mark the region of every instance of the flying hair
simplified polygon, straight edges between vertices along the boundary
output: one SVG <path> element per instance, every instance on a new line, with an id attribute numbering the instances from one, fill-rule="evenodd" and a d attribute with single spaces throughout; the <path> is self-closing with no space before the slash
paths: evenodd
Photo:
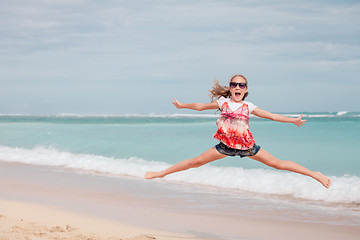
<path id="1" fill-rule="evenodd" d="M 231 97 L 230 88 L 227 86 L 220 85 L 218 80 L 215 80 L 214 83 L 213 87 L 209 90 L 211 99 L 211 102 L 213 102 L 217 100 L 221 97 L 223 97 L 227 98 Z M 244 78 L 247 84 L 247 79 L 242 75 L 235 75 L 230 79 L 229 84 L 235 77 L 239 77 Z M 246 92 L 242 100 L 246 100 L 245 99 L 249 94 L 250 93 Z"/>

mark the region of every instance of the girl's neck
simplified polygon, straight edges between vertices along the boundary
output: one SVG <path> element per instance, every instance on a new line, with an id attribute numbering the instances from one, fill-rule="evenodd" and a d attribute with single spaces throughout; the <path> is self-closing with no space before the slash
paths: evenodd
<path id="1" fill-rule="evenodd" d="M 236 101 L 232 98 L 230 98 L 230 102 L 235 103 L 243 103 L 243 101 L 244 100 Z"/>

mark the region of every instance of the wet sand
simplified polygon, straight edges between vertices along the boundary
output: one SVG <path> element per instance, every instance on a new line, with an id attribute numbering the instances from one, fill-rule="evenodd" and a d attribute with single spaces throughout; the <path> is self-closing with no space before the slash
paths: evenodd
<path id="1" fill-rule="evenodd" d="M 177 197 L 172 191 L 172 197 L 168 197 L 166 188 L 161 181 L 151 181 L 122 177 L 112 177 L 30 165 L 0 162 L 0 233 L 3 239 L 131 239 L 136 240 L 153 239 L 281 239 L 357 239 L 360 234 L 360 225 L 335 224 L 272 219 L 260 210 L 252 214 L 239 211 L 222 212 L 217 209 L 209 212 L 209 205 L 205 208 L 191 205 L 200 203 L 192 200 L 195 193 L 187 192 L 187 198 L 180 197 L 181 191 Z M 172 186 L 168 184 L 169 192 Z M 210 204 L 205 200 L 203 204 Z"/>

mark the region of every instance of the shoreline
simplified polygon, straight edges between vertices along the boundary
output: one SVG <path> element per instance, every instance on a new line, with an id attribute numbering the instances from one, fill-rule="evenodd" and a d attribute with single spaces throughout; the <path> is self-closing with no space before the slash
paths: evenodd
<path id="1" fill-rule="evenodd" d="M 357 239 L 360 234 L 360 225 L 332 224 L 309 222 L 301 222 L 294 220 L 271 219 L 266 216 L 270 214 L 263 209 L 250 210 L 251 215 L 240 209 L 221 211 L 215 207 L 213 211 L 209 211 L 213 205 L 210 195 L 203 194 L 206 201 L 200 202 L 205 206 L 191 206 L 198 203 L 196 192 L 177 192 L 171 189 L 175 186 L 158 181 L 148 181 L 136 179 L 86 174 L 79 172 L 67 171 L 63 169 L 13 163 L 0 162 L 0 220 L 5 224 L 0 227 L 2 232 L 15 228 L 22 231 L 23 236 L 41 231 L 49 235 L 52 231 L 66 239 L 66 234 L 79 234 L 85 236 L 95 236 L 94 239 L 135 239 L 139 240 L 148 239 L 224 239 L 228 240 L 237 239 L 316 239 L 320 237 L 325 239 Z M 290 215 L 301 214 L 300 210 L 295 209 L 286 213 Z M 111 227 L 104 233 L 103 226 Z M 241 203 L 237 198 L 232 200 L 236 202 Z M 174 196 L 169 197 L 168 192 Z M 270 213 L 276 214 L 277 210 Z"/>

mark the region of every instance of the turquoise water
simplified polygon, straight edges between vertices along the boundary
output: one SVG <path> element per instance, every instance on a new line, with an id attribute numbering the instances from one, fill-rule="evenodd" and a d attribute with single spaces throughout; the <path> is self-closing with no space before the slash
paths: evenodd
<path id="1" fill-rule="evenodd" d="M 156 161 L 174 163 L 195 156 L 218 143 L 212 137 L 216 130 L 216 116 L 207 115 L 203 118 L 196 116 L 148 116 L 87 117 L 39 116 L 0 116 L 0 145 L 30 149 L 36 147 L 54 148 L 61 151 L 76 153 L 100 155 L 108 157 L 123 158 L 137 157 L 149 161 Z M 292 160 L 331 175 L 341 176 L 345 174 L 360 176 L 360 150 L 357 146 L 360 142 L 360 118 L 357 113 L 349 114 L 348 116 L 330 117 L 330 114 L 310 114 L 304 127 L 299 128 L 294 125 L 252 118 L 250 128 L 258 144 L 278 158 Z M 264 165 L 256 163 L 249 159 L 229 158 L 213 163 L 219 166 L 238 166 L 246 168 L 264 168 Z M 324 117 L 313 117 L 319 115 Z"/>
<path id="2" fill-rule="evenodd" d="M 0 161 L 17 162 L 71 168 L 108 174 L 128 175 L 134 177 L 142 177 L 147 170 L 162 169 L 182 160 L 196 156 L 218 143 L 212 137 L 216 130 L 216 114 L 183 115 L 165 115 L 82 116 L 70 115 L 60 116 L 0 116 Z M 307 199 L 318 199 L 336 202 L 360 202 L 360 149 L 358 145 L 360 141 L 360 113 L 305 113 L 306 125 L 299 128 L 292 124 L 281 123 L 251 117 L 250 128 L 258 144 L 278 158 L 292 160 L 309 168 L 333 177 L 336 186 L 348 195 L 339 200 L 335 197 L 339 192 L 334 191 L 334 200 L 330 200 L 332 195 L 314 196 L 314 189 L 305 187 L 311 179 L 274 170 L 249 158 L 226 158 L 194 171 L 169 176 L 169 180 L 179 181 L 191 184 L 198 184 L 263 193 L 291 195 Z M 294 182 L 292 189 L 288 189 L 279 183 L 283 180 Z M 208 182 L 209 174 L 213 171 L 218 174 L 216 179 L 212 178 L 212 182 Z M 253 178 L 260 181 L 252 184 L 242 182 Z M 299 183 L 307 194 L 300 193 Z M 221 173 L 228 174 L 229 179 L 222 178 Z M 352 190 L 346 193 L 346 186 L 351 186 Z M 296 116 L 300 114 L 293 113 L 285 115 Z M 235 178 L 238 182 L 234 183 Z"/>

